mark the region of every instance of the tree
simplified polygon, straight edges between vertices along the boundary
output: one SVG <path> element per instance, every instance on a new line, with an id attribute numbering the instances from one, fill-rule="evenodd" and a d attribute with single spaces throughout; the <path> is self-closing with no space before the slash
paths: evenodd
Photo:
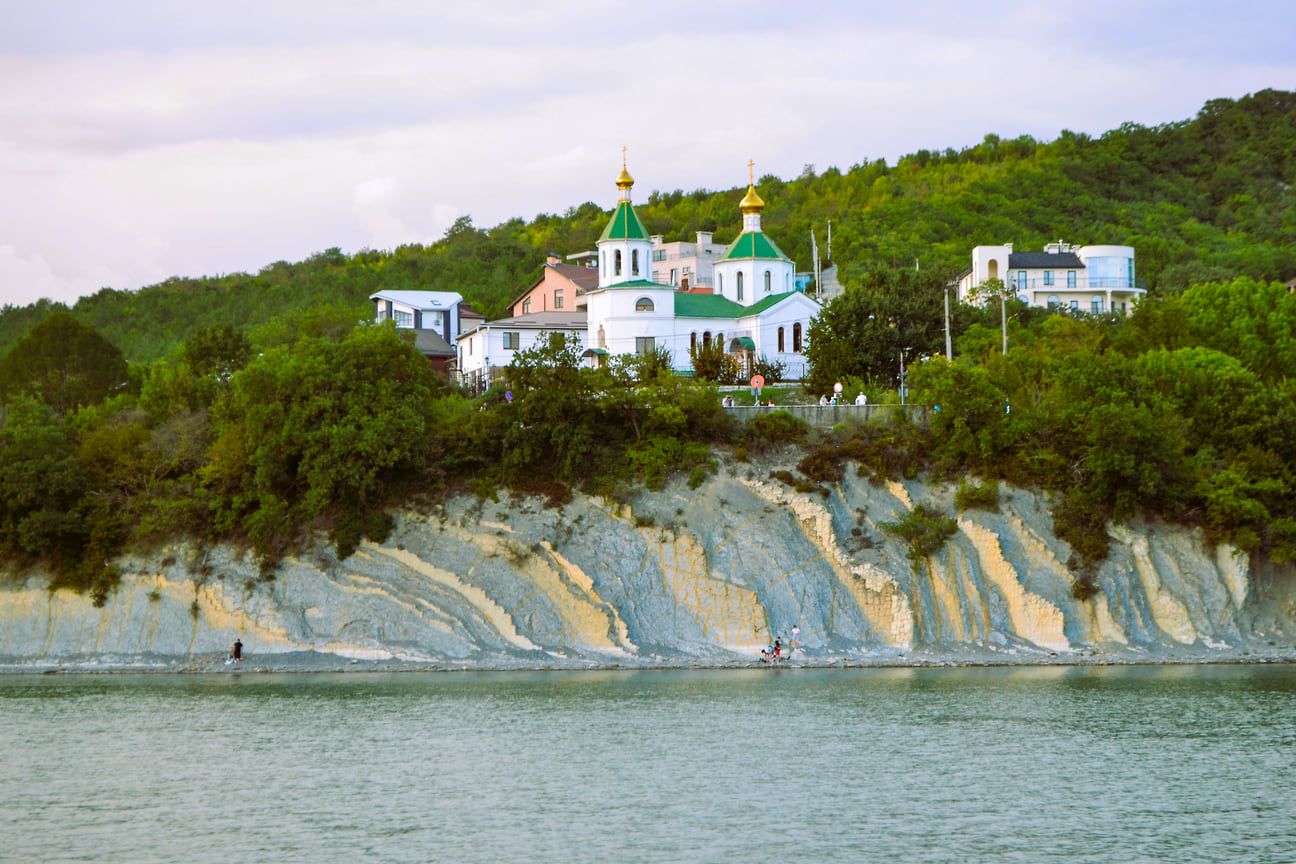
<path id="1" fill-rule="evenodd" d="M 302 530 L 311 526 L 327 528 L 340 556 L 347 557 L 364 537 L 381 541 L 391 525 L 382 510 L 421 475 L 431 448 L 433 399 L 444 391 L 423 357 L 389 325 L 357 328 L 338 343 L 314 337 L 268 351 L 232 377 L 229 394 L 217 403 L 215 414 L 219 436 L 201 473 L 208 488 L 218 496 L 216 530 L 245 532 L 263 556 L 272 561 L 294 546 Z"/>
<path id="2" fill-rule="evenodd" d="M 226 383 L 232 374 L 245 366 L 252 354 L 252 348 L 246 336 L 229 324 L 202 327 L 185 342 L 184 357 L 191 370 L 199 376 L 212 376 L 221 383 Z"/>
<path id="3" fill-rule="evenodd" d="M 944 294 L 949 279 L 937 271 L 914 271 L 906 270 L 871 270 L 859 286 L 850 286 L 829 304 L 810 326 L 806 355 L 812 366 L 807 388 L 814 392 L 829 392 L 834 382 L 850 377 L 899 381 L 902 352 L 906 365 L 921 357 L 944 353 Z M 961 332 L 960 322 L 969 313 L 952 309 L 954 334 Z"/>
<path id="4" fill-rule="evenodd" d="M 80 323 L 66 313 L 54 313 L 33 328 L 0 363 L 0 398 L 8 398 L 25 391 L 34 394 L 62 416 L 78 406 L 93 404 L 125 389 L 128 382 L 128 368 L 120 350 L 106 340 L 92 327 Z"/>

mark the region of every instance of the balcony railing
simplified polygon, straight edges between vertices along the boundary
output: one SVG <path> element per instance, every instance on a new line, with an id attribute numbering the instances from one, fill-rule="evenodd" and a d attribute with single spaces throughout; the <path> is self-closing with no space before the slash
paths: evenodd
<path id="1" fill-rule="evenodd" d="M 1079 273 L 1074 285 L 1069 284 L 1064 273 L 1060 277 L 1054 277 L 1051 282 L 1046 282 L 1042 276 L 1033 276 L 1021 281 L 1014 273 L 1006 284 L 1016 290 L 1065 292 L 1074 291 L 1118 291 L 1144 294 L 1145 289 L 1132 284 L 1126 277 L 1091 278 Z"/>

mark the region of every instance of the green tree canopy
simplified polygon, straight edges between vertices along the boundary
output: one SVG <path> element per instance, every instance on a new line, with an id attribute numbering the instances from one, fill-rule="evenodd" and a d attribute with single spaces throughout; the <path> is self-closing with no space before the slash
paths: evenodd
<path id="1" fill-rule="evenodd" d="M 0 362 L 0 398 L 9 398 L 21 392 L 31 392 L 60 414 L 66 414 L 75 407 L 93 404 L 125 389 L 128 383 L 128 369 L 121 352 L 90 326 L 80 323 L 68 313 L 55 313 L 36 326 Z"/>

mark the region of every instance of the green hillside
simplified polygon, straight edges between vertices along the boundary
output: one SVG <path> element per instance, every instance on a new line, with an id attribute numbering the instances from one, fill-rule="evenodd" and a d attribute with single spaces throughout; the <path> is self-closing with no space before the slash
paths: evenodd
<path id="1" fill-rule="evenodd" d="M 1268 91 L 1236 101 L 1212 102 L 1193 120 L 1154 129 L 1126 126 L 1094 140 L 1067 134 L 1048 144 L 990 139 L 963 152 L 916 153 L 892 167 L 877 163 L 761 183 L 766 225 L 788 254 L 805 262 L 810 226 L 834 220 L 834 251 L 847 287 L 811 325 L 807 350 L 817 393 L 841 381 L 848 399 L 863 390 L 871 404 L 897 402 L 901 357 L 909 357 L 906 382 L 925 422 L 845 424 L 825 434 L 777 411 L 736 430 L 700 364 L 693 379 L 672 375 L 660 355 L 611 358 L 607 368 L 588 369 L 575 345 L 561 341 L 518 352 L 502 386 L 473 401 L 451 388 L 391 324 L 354 326 L 371 315 L 365 297 L 379 286 L 457 290 L 492 315 L 537 273 L 545 250 L 588 249 L 607 217 L 595 204 L 480 231 L 463 218 L 436 244 L 345 256 L 337 250 L 220 279 L 175 279 L 134 292 L 103 291 L 67 309 L 47 302 L 0 313 L 0 566 L 13 579 L 36 567 L 102 601 L 114 586 L 118 553 L 183 538 L 197 546 L 226 541 L 253 550 L 271 579 L 279 561 L 326 534 L 342 557 L 391 530 L 390 508 L 414 506 L 433 513 L 446 495 L 467 490 L 486 499 L 508 489 L 563 503 L 574 488 L 624 501 L 638 484 L 658 489 L 672 473 L 703 484 L 720 454 L 739 462 L 776 443 L 805 446 L 798 477 L 784 470 L 777 479 L 829 503 L 848 466 L 875 481 L 899 476 L 960 482 L 959 506 L 995 507 L 999 480 L 1050 493 L 1056 530 L 1072 547 L 1077 596 L 1092 594 L 1111 523 L 1154 517 L 1200 528 L 1204 538 L 1276 564 L 1296 560 L 1296 295 L 1280 282 L 1296 274 L 1295 95 Z M 944 359 L 946 278 L 967 263 L 972 244 L 1012 242 L 1027 249 L 1059 236 L 1075 242 L 1134 245 L 1150 294 L 1131 314 L 1050 313 L 1010 299 L 1005 308 L 955 305 L 951 317 L 954 362 Z M 700 229 L 736 236 L 740 191 L 652 194 L 638 211 L 649 231 L 681 239 Z M 922 513 L 891 522 L 920 558 L 939 548 L 948 516 Z"/>
<path id="2" fill-rule="evenodd" d="M 833 223 L 833 252 L 844 285 L 858 284 L 868 271 L 914 264 L 948 274 L 967 266 L 973 245 L 1011 242 L 1024 250 L 1061 238 L 1079 244 L 1127 244 L 1136 248 L 1138 273 L 1154 291 L 1176 292 L 1194 282 L 1241 277 L 1285 281 L 1296 274 L 1296 93 L 1266 90 L 1243 98 L 1211 100 L 1193 119 L 1151 128 L 1128 123 L 1097 138 L 1065 132 L 1052 142 L 987 135 L 981 144 L 960 150 L 918 151 L 893 164 L 864 160 L 846 170 L 808 167 L 794 180 L 763 176 L 757 186 L 767 205 L 762 224 L 803 270 L 810 267 L 810 231 Z M 163 357 L 201 327 L 228 324 L 247 332 L 288 311 L 340 303 L 358 318 L 371 314 L 365 297 L 378 288 L 454 289 L 492 318 L 539 274 L 546 252 L 568 253 L 593 248 L 610 212 L 587 202 L 558 215 L 543 215 L 480 229 L 464 216 L 437 243 L 346 255 L 333 248 L 296 263 L 274 262 L 257 273 L 196 278 L 178 277 L 133 292 L 107 289 L 78 301 L 70 310 L 75 319 L 94 326 L 134 363 Z M 636 207 L 647 229 L 670 240 L 691 239 L 697 230 L 713 231 L 722 243 L 739 234 L 741 187 L 724 191 L 653 192 Z M 66 307 L 45 302 L 0 310 L 0 357 L 45 316 Z"/>

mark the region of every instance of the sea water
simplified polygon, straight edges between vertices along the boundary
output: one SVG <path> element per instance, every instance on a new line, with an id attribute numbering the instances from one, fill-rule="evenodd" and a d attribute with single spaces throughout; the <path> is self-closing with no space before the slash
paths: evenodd
<path id="1" fill-rule="evenodd" d="M 0 861 L 44 862 L 785 862 L 872 861 L 971 862 L 1296 861 L 1296 668 L 1275 666 L 1156 667 L 371 674 L 65 675 L 0 677 Z"/>

